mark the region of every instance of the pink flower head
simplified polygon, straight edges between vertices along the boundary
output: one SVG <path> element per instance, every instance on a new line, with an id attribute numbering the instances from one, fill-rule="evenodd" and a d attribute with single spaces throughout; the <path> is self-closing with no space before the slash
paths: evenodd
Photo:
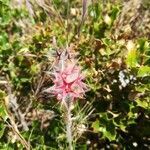
<path id="1" fill-rule="evenodd" d="M 83 73 L 82 75 L 81 70 L 80 68 L 74 61 L 68 60 L 60 60 L 58 66 L 60 67 L 56 67 L 53 74 L 54 76 L 53 81 L 54 85 L 50 88 L 46 90 L 48 91 L 56 96 L 58 100 L 62 100 L 63 101 L 67 99 L 65 98 L 72 98 L 70 99 L 75 100 L 77 98 L 83 98 L 84 95 L 87 88 L 86 84 L 82 81 L 84 78 Z"/>

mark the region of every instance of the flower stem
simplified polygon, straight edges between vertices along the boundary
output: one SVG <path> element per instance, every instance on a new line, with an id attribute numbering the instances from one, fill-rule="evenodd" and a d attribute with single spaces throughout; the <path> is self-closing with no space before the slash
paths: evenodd
<path id="1" fill-rule="evenodd" d="M 71 105 L 68 105 L 66 115 L 66 135 L 69 146 L 69 150 L 73 150 L 73 149 L 72 140 L 73 142 L 72 135 L 72 124 L 71 111 Z"/>

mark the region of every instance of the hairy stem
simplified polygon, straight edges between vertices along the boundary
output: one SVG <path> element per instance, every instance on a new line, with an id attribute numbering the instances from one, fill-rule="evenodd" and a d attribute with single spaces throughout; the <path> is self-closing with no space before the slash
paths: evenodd
<path id="1" fill-rule="evenodd" d="M 69 150 L 73 150 L 72 141 L 72 128 L 71 130 L 72 124 L 71 113 L 71 109 L 69 105 L 67 110 L 67 114 L 66 118 L 67 116 L 66 128 L 66 132 L 67 140 L 69 144 Z"/>
<path id="2" fill-rule="evenodd" d="M 67 141 L 69 145 L 68 149 L 71 150 L 73 150 L 73 145 L 72 141 L 73 143 L 72 132 L 72 125 L 71 110 L 71 105 L 69 101 L 66 105 L 65 110 L 66 110 L 65 113 L 66 118 L 65 116 L 66 120 L 65 118 L 66 128 L 66 135 Z"/>

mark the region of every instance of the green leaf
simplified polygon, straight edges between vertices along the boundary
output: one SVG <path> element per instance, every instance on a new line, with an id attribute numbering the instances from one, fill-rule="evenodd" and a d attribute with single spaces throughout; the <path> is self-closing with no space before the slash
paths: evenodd
<path id="1" fill-rule="evenodd" d="M 2 97 L 3 99 L 5 95 L 6 97 L 6 93 L 4 91 L 0 90 L 0 100 Z M 6 82 L 4 81 L 0 81 L 0 82 L 4 83 L 2 82 Z"/>
<path id="2" fill-rule="evenodd" d="M 99 132 L 99 120 L 96 120 L 96 121 L 92 123 L 92 127 L 94 131 L 95 132 L 97 132 L 95 133 Z"/>
<path id="3" fill-rule="evenodd" d="M 8 118 L 7 113 L 5 110 L 4 106 L 2 105 L 4 104 L 0 104 L 0 117 L 4 119 L 4 121 Z"/>
<path id="4" fill-rule="evenodd" d="M 0 123 L 0 137 L 1 139 L 3 135 L 6 127 L 5 126 L 3 123 Z"/>
<path id="5" fill-rule="evenodd" d="M 146 109 L 148 108 L 148 102 L 144 100 L 142 101 L 138 99 L 136 101 L 138 106 L 139 106 Z"/>
<path id="6" fill-rule="evenodd" d="M 103 137 L 109 139 L 109 141 L 111 141 L 115 140 L 116 136 L 115 124 L 114 123 L 113 119 L 108 118 L 108 117 L 107 113 L 101 113 L 100 116 L 100 123 L 99 121 L 100 125 L 99 124 L 100 128 L 99 126 L 99 132 L 102 132 L 103 133 Z"/>
<path id="7" fill-rule="evenodd" d="M 126 132 L 126 126 L 122 124 L 119 125 L 119 126 L 122 131 L 125 132 Z"/>
<path id="8" fill-rule="evenodd" d="M 111 16 L 112 21 L 114 21 L 116 18 L 119 11 L 119 8 L 116 6 L 112 9 Z"/>
<path id="9" fill-rule="evenodd" d="M 30 79 L 28 78 L 22 78 L 19 80 L 23 83 L 30 81 Z"/>
<path id="10" fill-rule="evenodd" d="M 35 74 L 39 72 L 39 66 L 34 64 L 30 66 L 32 67 L 31 68 L 30 72 L 33 74 Z"/>
<path id="11" fill-rule="evenodd" d="M 111 120 L 106 126 L 102 127 L 99 128 L 99 131 L 103 133 L 103 137 L 109 139 L 107 140 L 112 141 L 116 139 L 116 133 L 115 126 Z"/>
<path id="12" fill-rule="evenodd" d="M 145 40 L 147 39 L 142 39 L 144 38 L 138 40 L 139 46 L 139 50 L 142 54 L 143 53 L 149 48 L 149 43 Z"/>
<path id="13" fill-rule="evenodd" d="M 131 67 L 136 67 L 138 63 L 137 57 L 137 53 L 136 49 L 132 49 L 130 50 L 129 50 L 127 55 L 126 62 L 128 66 L 128 67 L 133 68 Z"/>
<path id="14" fill-rule="evenodd" d="M 141 66 L 139 69 L 138 73 L 138 77 L 141 77 L 150 76 L 150 67 L 148 66 Z"/>
<path id="15" fill-rule="evenodd" d="M 116 134 L 115 129 L 113 132 L 108 130 L 104 130 L 103 134 L 105 134 L 103 135 L 109 139 L 109 141 L 112 141 L 116 139 Z"/>
<path id="16" fill-rule="evenodd" d="M 114 126 L 112 119 L 111 122 L 110 120 L 106 126 L 106 130 L 103 134 L 110 140 L 108 141 L 112 141 L 116 139 L 116 135 L 115 124 Z"/>

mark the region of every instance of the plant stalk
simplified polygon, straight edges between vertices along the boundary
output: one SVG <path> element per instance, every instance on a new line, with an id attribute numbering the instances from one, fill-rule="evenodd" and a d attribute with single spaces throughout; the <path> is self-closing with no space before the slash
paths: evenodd
<path id="1" fill-rule="evenodd" d="M 69 150 L 73 150 L 73 145 L 72 141 L 73 143 L 72 132 L 72 124 L 71 111 L 71 105 L 69 104 L 66 109 L 66 137 L 69 145 L 68 149 L 69 147 Z"/>

